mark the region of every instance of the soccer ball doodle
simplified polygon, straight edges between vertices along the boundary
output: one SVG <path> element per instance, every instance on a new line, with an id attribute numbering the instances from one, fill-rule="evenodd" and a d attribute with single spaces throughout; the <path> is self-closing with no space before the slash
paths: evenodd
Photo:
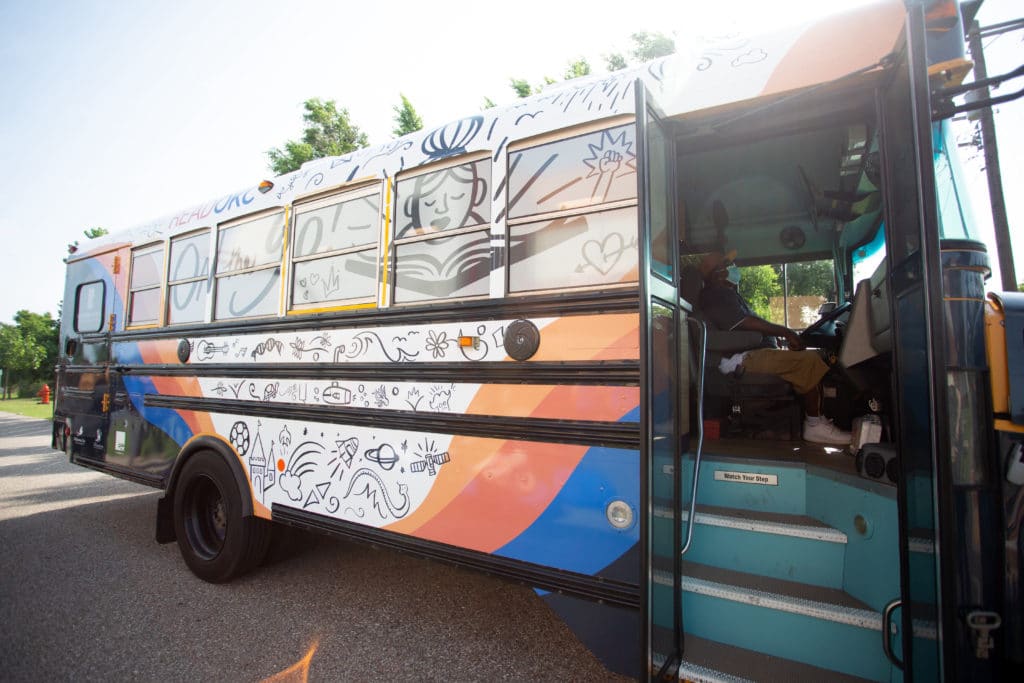
<path id="1" fill-rule="evenodd" d="M 241 421 L 237 421 L 233 425 L 229 434 L 229 440 L 240 456 L 245 456 L 250 446 L 250 435 L 248 427 L 246 423 Z"/>

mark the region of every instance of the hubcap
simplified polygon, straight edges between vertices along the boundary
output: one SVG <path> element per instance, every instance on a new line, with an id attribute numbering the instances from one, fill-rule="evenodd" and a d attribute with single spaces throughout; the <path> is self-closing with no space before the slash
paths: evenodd
<path id="1" fill-rule="evenodd" d="M 212 560 L 218 555 L 223 547 L 227 529 L 227 512 L 224 498 L 217 484 L 208 476 L 199 476 L 190 485 L 185 497 L 185 527 L 188 543 L 198 556 L 205 560 Z"/>

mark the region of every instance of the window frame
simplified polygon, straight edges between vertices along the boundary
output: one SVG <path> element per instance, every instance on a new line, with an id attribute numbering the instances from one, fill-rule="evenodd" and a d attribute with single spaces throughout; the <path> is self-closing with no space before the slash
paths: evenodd
<path id="1" fill-rule="evenodd" d="M 415 168 L 395 176 L 393 198 L 391 203 L 392 219 L 389 226 L 391 234 L 387 249 L 386 267 L 390 275 L 387 279 L 387 292 L 390 304 L 396 306 L 412 306 L 443 302 L 482 300 L 490 297 L 490 277 L 494 272 L 491 232 L 495 223 L 493 192 L 494 171 L 495 161 L 490 150 L 479 150 Z M 487 292 L 466 296 L 432 297 L 410 301 L 397 300 L 398 286 L 398 248 L 421 242 L 453 238 L 478 232 L 486 234 L 491 262 L 489 270 Z M 487 206 L 487 221 L 467 226 L 398 238 L 401 195 L 399 191 L 399 184 L 418 177 L 465 165 L 474 164 L 482 161 L 487 163 L 488 172 L 483 205 Z"/>
<path id="2" fill-rule="evenodd" d="M 75 290 L 75 307 L 72 327 L 77 334 L 94 334 L 102 332 L 104 327 L 104 321 L 106 314 L 106 284 L 102 279 L 98 279 L 78 284 Z M 81 296 L 82 290 L 93 285 L 100 285 L 100 312 L 98 318 L 99 323 L 97 328 L 93 330 L 84 330 L 80 328 L 79 324 L 81 309 Z"/>
<path id="3" fill-rule="evenodd" d="M 167 255 L 167 243 L 162 240 L 158 242 L 152 242 L 131 248 L 129 259 L 128 289 L 125 304 L 125 329 L 142 329 L 162 326 L 164 319 L 163 311 L 165 304 L 165 295 L 164 288 L 166 281 Z M 155 285 L 150 285 L 143 287 L 133 286 L 136 273 L 136 255 L 147 255 L 158 252 L 161 254 L 161 260 L 158 278 Z M 137 293 L 158 291 L 159 299 L 156 309 L 156 315 L 155 319 L 137 322 L 132 318 L 133 306 Z"/>
<path id="4" fill-rule="evenodd" d="M 306 198 L 292 205 L 288 225 L 286 265 L 287 263 L 285 306 L 288 315 L 305 314 L 338 310 L 376 307 L 380 285 L 380 269 L 382 242 L 381 230 L 385 221 L 383 217 L 386 200 L 384 190 L 386 184 L 379 180 L 368 183 L 363 183 Z M 299 238 L 299 221 L 302 214 L 375 195 L 378 200 L 378 209 L 376 229 L 373 233 L 373 241 L 344 248 L 297 256 L 296 242 Z M 294 302 L 296 265 L 352 254 L 373 251 L 376 274 L 372 293 L 368 296 L 356 296 L 306 303 Z"/>
<path id="5" fill-rule="evenodd" d="M 634 137 L 636 132 L 635 115 L 623 115 L 590 122 L 581 125 L 550 132 L 510 144 L 506 152 L 506 192 L 504 210 L 506 216 L 504 240 L 506 259 L 504 266 L 505 275 L 503 284 L 506 297 L 520 297 L 563 293 L 567 291 L 576 292 L 601 291 L 636 288 L 639 283 L 639 272 L 637 280 L 633 281 L 547 288 L 512 289 L 512 277 L 511 244 L 513 229 L 519 226 L 546 223 L 559 219 L 613 211 L 633 207 L 636 213 L 637 227 L 639 219 L 639 192 L 630 198 L 572 206 L 565 209 L 512 217 L 512 158 L 515 154 L 617 128 L 632 126 Z M 634 138 L 634 147 L 638 144 Z M 639 176 L 639 168 L 635 171 Z"/>
<path id="6" fill-rule="evenodd" d="M 220 223 L 216 227 L 212 249 L 213 257 L 211 261 L 212 295 L 210 299 L 207 320 L 211 322 L 226 322 L 255 319 L 266 319 L 279 316 L 281 312 L 283 279 L 288 276 L 286 272 L 289 213 L 287 207 L 273 207 L 242 216 Z M 218 268 L 218 260 L 221 254 L 221 238 L 225 231 L 272 216 L 278 214 L 282 215 L 282 245 L 278 260 L 219 273 Z M 278 269 L 278 297 L 274 312 L 217 318 L 217 305 L 221 281 L 226 278 L 274 269 Z"/>
<path id="7" fill-rule="evenodd" d="M 210 322 L 213 310 L 211 304 L 213 297 L 213 278 L 215 266 L 216 252 L 216 231 L 211 227 L 205 227 L 169 237 L 164 282 L 166 287 L 164 313 L 164 322 L 166 326 L 178 326 L 200 324 Z M 208 235 L 210 241 L 206 255 L 209 260 L 209 272 L 205 275 L 188 277 L 177 280 L 172 280 L 172 270 L 173 250 L 176 243 L 197 237 L 204 234 Z M 203 319 L 193 321 L 173 322 L 171 314 L 172 292 L 173 287 L 188 284 L 196 282 L 205 282 L 207 286 L 207 299 L 203 305 Z"/>

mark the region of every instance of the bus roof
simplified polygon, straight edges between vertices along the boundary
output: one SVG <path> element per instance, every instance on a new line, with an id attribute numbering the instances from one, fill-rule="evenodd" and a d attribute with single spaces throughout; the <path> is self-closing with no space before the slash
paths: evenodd
<path id="1" fill-rule="evenodd" d="M 693 46 L 689 50 L 630 69 L 553 84 L 538 94 L 503 107 L 495 107 L 428 130 L 417 131 L 397 139 L 340 156 L 310 160 L 298 170 L 273 178 L 270 190 L 261 193 L 258 183 L 144 224 L 90 242 L 85 249 L 69 257 L 70 261 L 115 248 L 146 244 L 264 210 L 286 206 L 297 199 L 366 180 L 391 178 L 401 172 L 461 154 L 488 151 L 496 161 L 511 143 L 583 123 L 634 113 L 634 83 L 639 77 L 669 117 L 816 86 L 877 65 L 900 40 L 906 10 L 901 0 L 884 1 L 758 36 L 726 35 Z"/>

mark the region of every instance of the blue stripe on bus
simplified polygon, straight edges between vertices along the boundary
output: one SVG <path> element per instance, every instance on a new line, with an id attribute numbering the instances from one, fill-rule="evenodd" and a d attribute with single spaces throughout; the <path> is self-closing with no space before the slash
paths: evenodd
<path id="1" fill-rule="evenodd" d="M 515 539 L 496 551 L 497 555 L 551 566 L 570 571 L 592 575 L 610 565 L 639 541 L 640 489 L 639 454 L 635 451 L 594 446 L 588 450 L 559 493 L 535 522 Z M 608 521 L 605 513 L 608 503 L 622 499 L 632 507 L 634 515 L 633 526 L 621 531 L 614 529 Z M 621 418 L 622 423 L 639 421 L 639 407 Z"/>
<path id="2" fill-rule="evenodd" d="M 180 447 L 193 436 L 193 430 L 176 410 L 165 408 L 145 407 L 144 402 L 145 395 L 159 393 L 154 384 L 150 378 L 127 375 L 122 379 L 129 398 L 139 416 L 153 426 L 161 430 Z M 118 360 L 127 364 L 141 364 L 143 360 L 135 343 L 118 344 Z"/>

